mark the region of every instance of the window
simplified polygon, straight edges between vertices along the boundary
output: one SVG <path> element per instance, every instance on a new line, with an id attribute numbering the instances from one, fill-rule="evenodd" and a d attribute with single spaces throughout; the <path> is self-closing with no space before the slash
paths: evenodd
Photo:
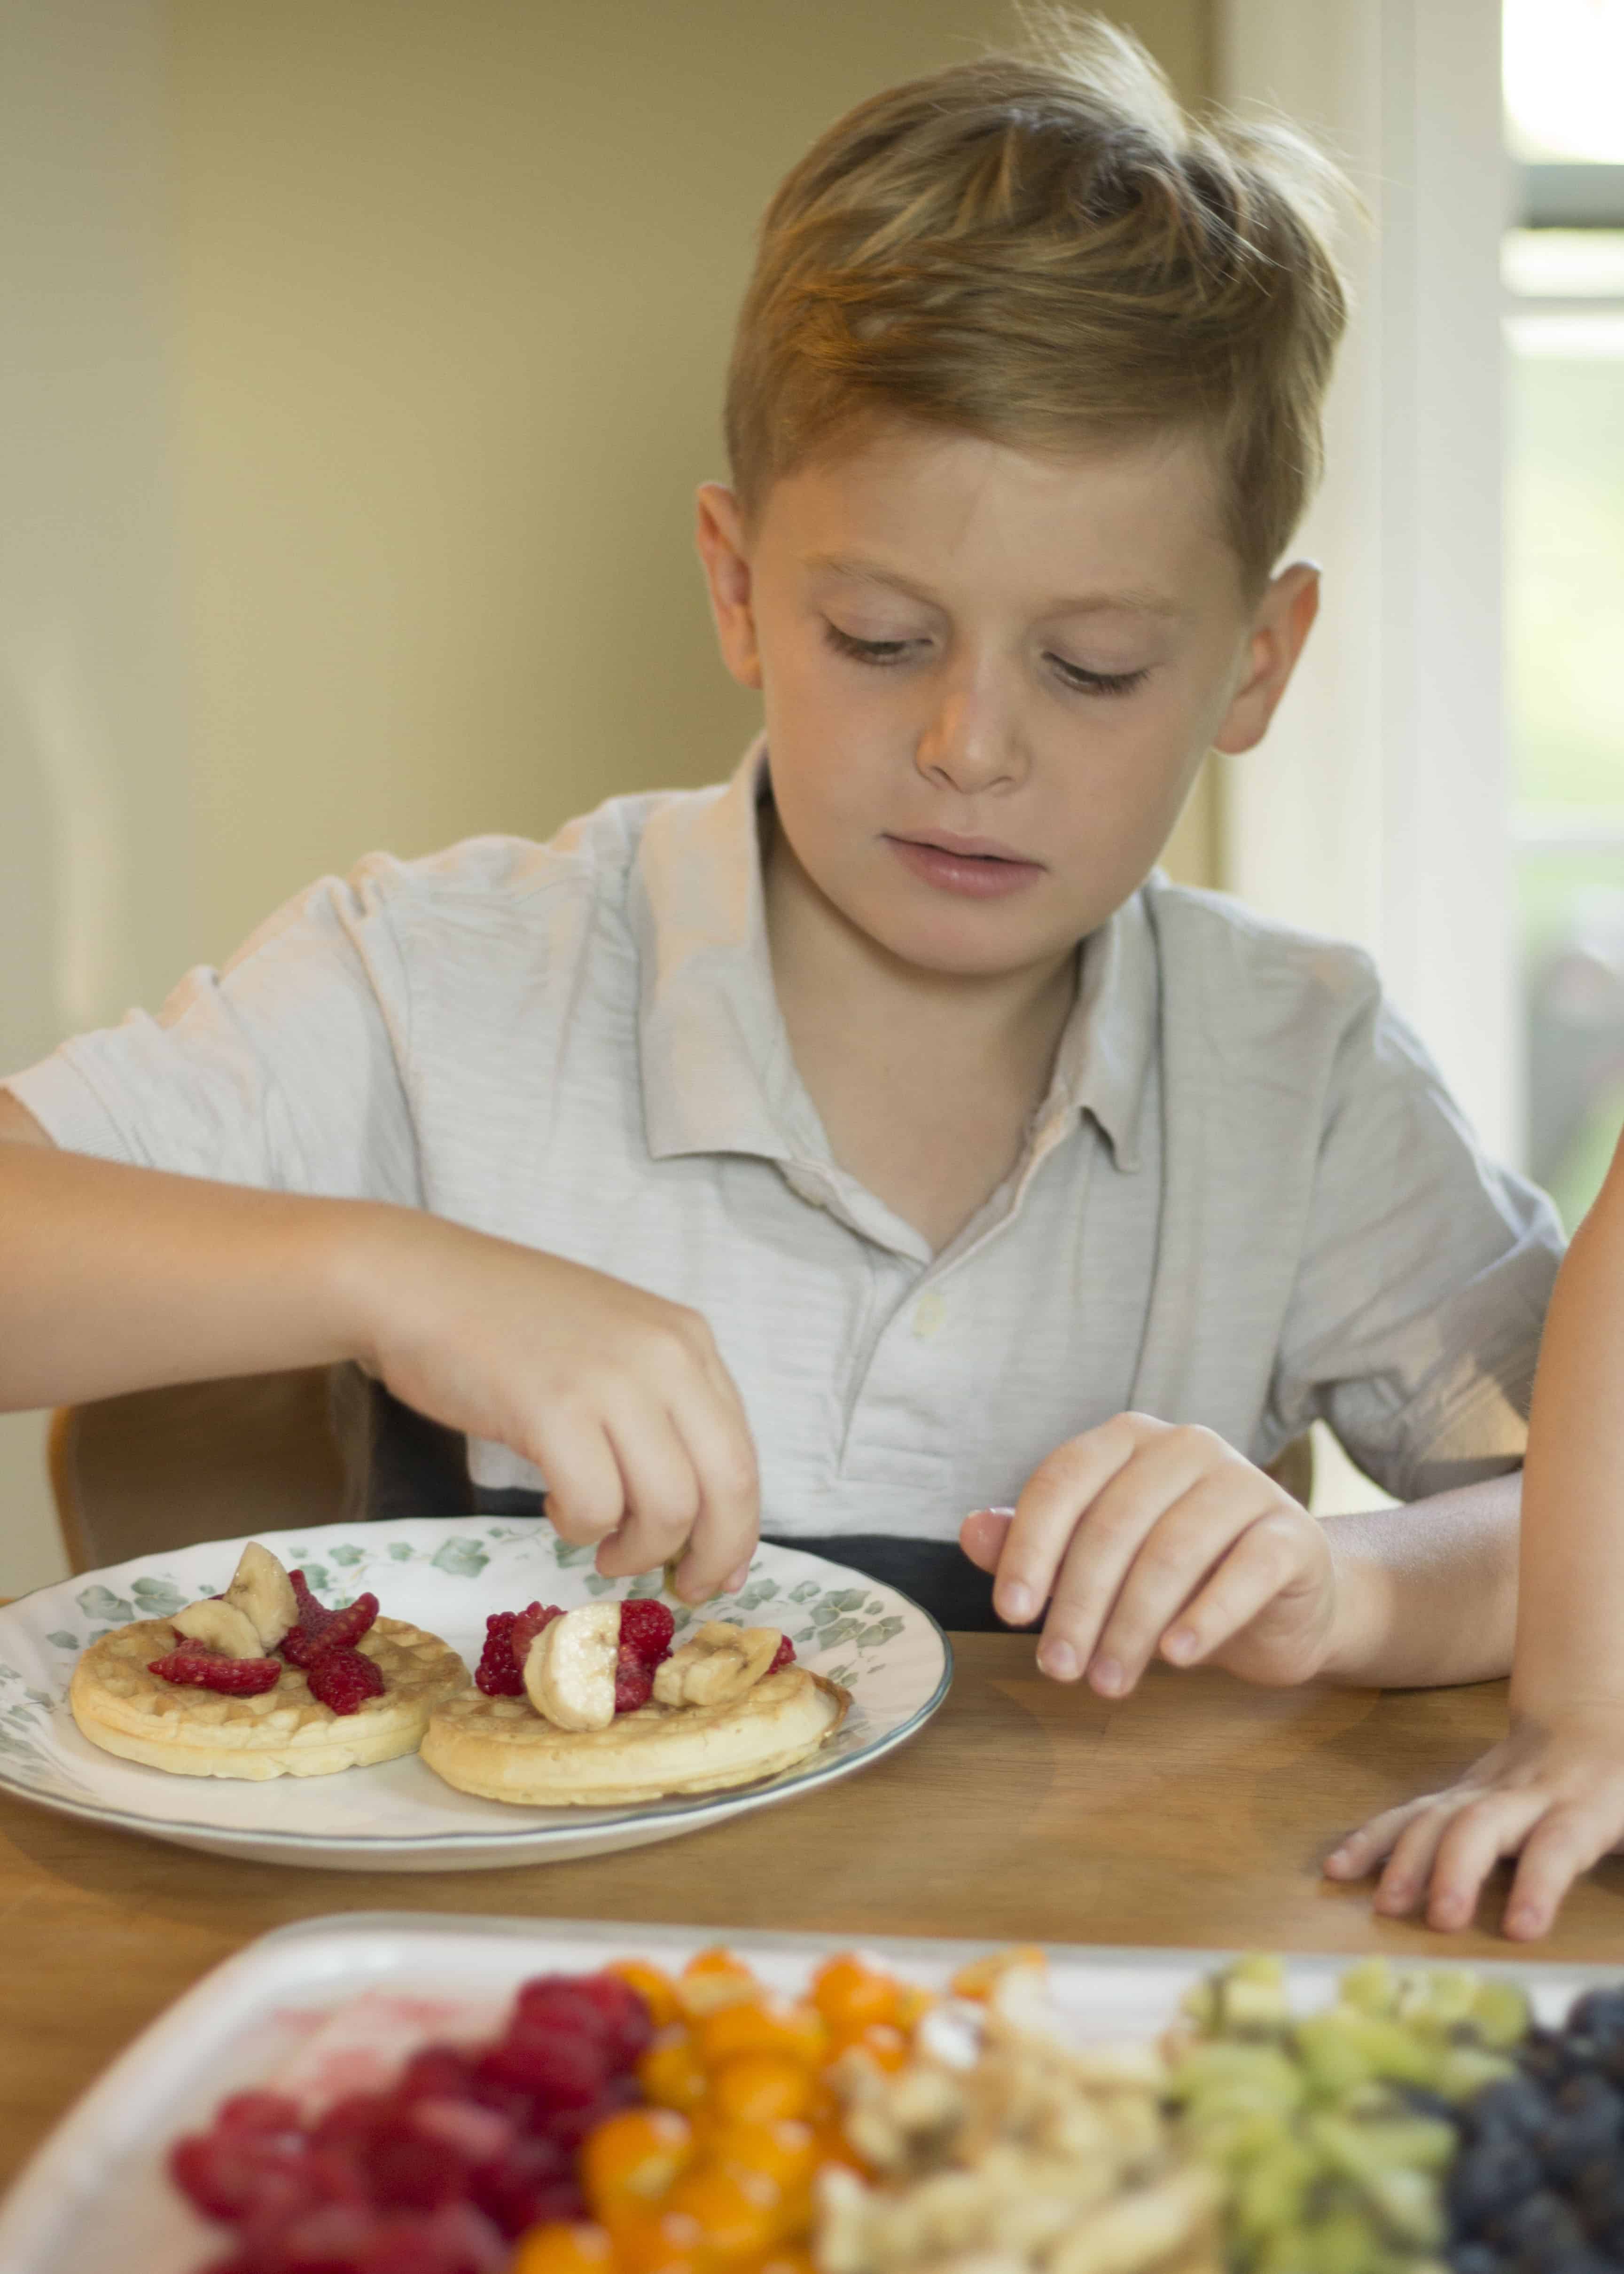
<path id="1" fill-rule="evenodd" d="M 1526 1071 L 1526 1156 L 1529 1171 L 1552 1192 L 1571 1227 L 1594 1197 L 1624 1117 L 1624 0 L 1506 0 L 1503 85 L 1515 222 L 1504 238 L 1502 265 L 1507 357 L 1506 529 L 1506 708 Z"/>

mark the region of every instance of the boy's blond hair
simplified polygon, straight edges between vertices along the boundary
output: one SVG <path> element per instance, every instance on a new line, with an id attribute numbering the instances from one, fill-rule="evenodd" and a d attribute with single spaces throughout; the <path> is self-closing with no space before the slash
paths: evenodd
<path id="1" fill-rule="evenodd" d="M 1115 26 L 1053 7 L 1026 11 L 1040 34 L 1034 56 L 994 54 L 880 93 L 835 122 L 786 177 L 768 208 L 736 335 L 724 415 L 733 485 L 751 525 L 774 481 L 894 418 L 923 422 L 1032 450 L 1064 450 L 1155 427 L 1202 426 L 1215 440 L 1226 476 L 1226 531 L 1251 588 L 1265 581 L 1289 538 L 1320 471 L 1320 407 L 1347 307 L 1327 230 L 1341 176 L 1289 128 L 1188 120 L 1146 51 Z"/>

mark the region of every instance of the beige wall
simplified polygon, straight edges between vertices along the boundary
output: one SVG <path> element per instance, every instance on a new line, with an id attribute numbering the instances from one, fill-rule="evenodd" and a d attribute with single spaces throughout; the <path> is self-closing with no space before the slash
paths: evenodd
<path id="1" fill-rule="evenodd" d="M 718 778 L 753 732 L 756 708 L 717 662 L 688 533 L 695 485 L 720 472 L 719 380 L 757 214 L 782 170 L 825 123 L 871 89 L 1011 36 L 1013 12 L 996 0 L 11 0 L 0 17 L 0 267 L 29 316 L 30 355 L 0 367 L 0 449 L 11 545 L 0 566 L 0 1065 L 17 1065 L 67 1032 L 157 998 L 188 960 L 221 958 L 289 892 L 380 844 L 410 855 L 483 829 L 539 833 L 614 791 Z M 44 1582 L 61 1570 L 34 1417 L 0 1417 L 0 1594 Z M 1187 96 L 1208 87 L 1211 0 L 1132 0 L 1115 12 L 1145 36 Z M 1173 849 L 1181 874 L 1210 875 L 1214 821 L 1203 787 Z"/>
<path id="2" fill-rule="evenodd" d="M 614 791 L 717 779 L 754 730 L 756 705 L 718 663 L 688 534 L 695 485 L 723 471 L 718 416 L 721 374 L 756 216 L 779 174 L 823 124 L 876 86 L 962 56 L 1012 28 L 997 0 L 174 0 L 178 241 L 199 952 L 219 955 L 288 891 L 378 843 L 410 855 L 477 829 L 541 833 Z M 1188 92 L 1207 83 L 1206 0 L 1157 0 L 1125 9 Z M 1179 847 L 1184 867 L 1204 865 L 1205 806 Z"/>

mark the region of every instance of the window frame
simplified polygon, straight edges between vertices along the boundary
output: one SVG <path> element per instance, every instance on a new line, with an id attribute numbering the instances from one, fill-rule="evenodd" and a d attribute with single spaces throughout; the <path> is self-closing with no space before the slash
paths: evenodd
<path id="1" fill-rule="evenodd" d="M 1412 1020 L 1489 1149 L 1511 1160 L 1522 1156 L 1522 1065 L 1501 684 L 1503 371 L 1500 260 L 1512 187 L 1503 152 L 1500 9 L 1482 0 L 1219 0 L 1215 24 L 1218 94 L 1227 107 L 1284 114 L 1317 133 L 1349 169 L 1370 216 L 1343 234 L 1356 307 L 1327 409 L 1327 478 L 1291 553 L 1320 561 L 1325 579 L 1323 615 L 1266 744 L 1221 766 L 1226 884 L 1267 915 L 1356 940 L 1374 954 L 1395 1002 Z"/>

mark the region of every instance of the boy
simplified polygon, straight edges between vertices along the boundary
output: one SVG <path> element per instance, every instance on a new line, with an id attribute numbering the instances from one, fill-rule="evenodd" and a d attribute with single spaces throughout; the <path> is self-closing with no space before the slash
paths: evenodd
<path id="1" fill-rule="evenodd" d="M 272 918 L 222 974 L 193 973 L 155 1020 L 138 1015 L 15 1078 L 4 1110 L 0 1400 L 27 1405 L 184 1378 L 357 1359 L 416 1409 L 467 1434 L 482 1495 L 546 1489 L 551 1520 L 620 1575 L 685 1551 L 678 1584 L 693 1598 L 741 1580 L 759 1525 L 929 1588 L 958 1527 L 1007 1621 L 1045 1621 L 1039 1662 L 1122 1695 L 1150 1659 L 1217 1661 L 1253 1680 L 1455 1681 L 1502 1671 L 1510 1646 L 1522 1419 L 1558 1237 L 1540 1197 L 1485 1163 L 1359 956 L 1168 886 L 1152 869 L 1207 749 L 1252 747 L 1282 693 L 1317 606 L 1312 568 L 1275 568 L 1308 490 L 1342 296 L 1315 215 L 1323 170 L 1289 138 L 1198 133 L 1130 42 L 1086 26 L 1052 60 L 982 59 L 874 98 L 826 132 L 774 199 L 741 320 L 726 404 L 733 486 L 701 491 L 698 537 L 726 666 L 763 696 L 766 733 L 726 791 L 617 801 L 543 847 L 484 839 L 414 865 L 372 859 Z M 1414 1508 L 1320 1526 L 1262 1469 L 1318 1412 Z"/>

